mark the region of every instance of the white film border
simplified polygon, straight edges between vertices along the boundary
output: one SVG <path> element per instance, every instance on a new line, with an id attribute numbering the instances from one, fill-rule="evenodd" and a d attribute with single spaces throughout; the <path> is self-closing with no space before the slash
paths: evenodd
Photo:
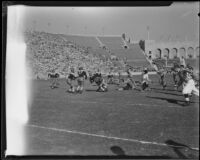
<path id="1" fill-rule="evenodd" d="M 6 155 L 23 155 L 25 152 L 26 142 L 25 137 L 25 126 L 28 120 L 28 92 L 30 92 L 28 85 L 27 73 L 26 62 L 26 45 L 24 41 L 24 26 L 25 6 L 8 6 L 7 27 L 7 31 L 6 66 L 6 118 L 7 140 L 7 146 Z"/>

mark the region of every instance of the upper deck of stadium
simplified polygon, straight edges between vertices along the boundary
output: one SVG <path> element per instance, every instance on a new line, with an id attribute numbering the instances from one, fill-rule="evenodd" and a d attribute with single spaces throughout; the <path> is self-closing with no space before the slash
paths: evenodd
<path id="1" fill-rule="evenodd" d="M 95 54 L 107 56 L 116 56 L 117 58 L 126 59 L 127 61 L 130 65 L 141 66 L 149 66 L 149 62 L 147 61 L 145 56 L 138 43 L 128 43 L 123 40 L 121 36 L 122 35 L 107 35 L 103 36 L 93 35 L 60 35 L 64 40 L 69 41 L 79 46 L 88 48 L 91 51 Z"/>

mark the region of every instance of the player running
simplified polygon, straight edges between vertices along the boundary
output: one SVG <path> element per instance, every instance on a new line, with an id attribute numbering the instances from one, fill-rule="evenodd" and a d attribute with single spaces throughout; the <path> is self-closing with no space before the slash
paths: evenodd
<path id="1" fill-rule="evenodd" d="M 84 72 L 83 67 L 79 67 L 77 81 L 78 85 L 76 91 L 76 92 L 81 94 L 83 91 L 84 84 L 84 80 L 87 79 L 87 75 L 85 71 Z"/>
<path id="2" fill-rule="evenodd" d="M 50 78 L 51 85 L 50 86 L 52 89 L 57 88 L 59 84 L 58 81 L 59 75 L 60 74 L 56 73 L 52 72 L 54 73 L 49 73 L 48 76 L 48 78 Z"/>
<path id="3" fill-rule="evenodd" d="M 178 64 L 174 64 L 172 68 L 171 67 L 171 71 L 174 83 L 174 87 L 177 87 L 178 83 L 178 73 L 180 66 Z"/>
<path id="4" fill-rule="evenodd" d="M 166 81 L 166 77 L 167 71 L 163 68 L 161 68 L 161 69 L 157 71 L 157 73 L 160 77 L 159 81 L 161 85 L 163 88 L 164 91 L 167 85 Z"/>
<path id="5" fill-rule="evenodd" d="M 193 77 L 192 74 L 193 73 L 189 70 L 184 70 L 183 73 L 184 80 L 185 84 L 183 86 L 183 90 L 182 92 L 185 98 L 185 101 L 184 106 L 188 106 L 190 103 L 190 97 L 188 97 L 192 94 L 196 94 L 195 95 L 199 96 L 199 90 L 195 85 L 195 80 L 191 77 Z"/>
<path id="6" fill-rule="evenodd" d="M 163 67 L 159 69 L 158 68 L 156 64 L 154 63 L 152 63 L 153 67 L 159 76 L 160 77 L 159 82 L 163 88 L 164 89 L 165 89 L 167 85 L 166 80 L 166 76 L 167 72 Z"/>
<path id="7" fill-rule="evenodd" d="M 178 77 L 178 81 L 176 87 L 175 85 L 176 89 L 176 90 L 180 89 L 178 88 L 184 85 L 185 78 L 184 77 L 184 71 L 185 69 L 183 65 L 181 65 L 180 68 L 177 69 L 178 74 L 177 72 Z"/>
<path id="8" fill-rule="evenodd" d="M 107 83 L 109 84 L 113 84 L 114 82 L 114 77 L 113 73 L 110 72 L 112 71 L 110 71 L 107 76 Z"/>
<path id="9" fill-rule="evenodd" d="M 68 76 L 66 81 L 67 83 L 70 87 L 70 90 L 69 88 L 68 92 L 73 93 L 75 93 L 75 81 L 77 77 L 75 73 L 75 72 L 74 68 L 70 68 L 70 72 Z"/>
<path id="10" fill-rule="evenodd" d="M 149 78 L 149 76 L 147 68 L 145 68 L 142 75 L 142 84 L 141 88 L 142 86 L 142 91 L 147 90 L 150 90 L 149 85 L 149 81 L 150 83 L 151 81 Z M 148 88 L 149 88 L 149 89 L 148 89 Z"/>

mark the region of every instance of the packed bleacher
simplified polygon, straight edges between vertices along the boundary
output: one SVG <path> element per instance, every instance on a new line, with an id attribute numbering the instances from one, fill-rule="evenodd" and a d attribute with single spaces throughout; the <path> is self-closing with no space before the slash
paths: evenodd
<path id="1" fill-rule="evenodd" d="M 122 61 L 114 60 L 99 54 L 93 53 L 93 50 L 90 51 L 87 47 L 78 45 L 74 42 L 69 41 L 62 36 L 43 32 L 27 31 L 25 34 L 25 39 L 27 46 L 27 64 L 31 67 L 32 71 L 34 77 L 45 78 L 49 72 L 58 72 L 62 76 L 66 75 L 70 67 L 78 68 L 79 66 L 83 66 L 87 70 L 95 70 L 99 68 L 105 73 L 110 71 L 110 68 L 116 68 L 121 69 L 125 66 Z"/>
<path id="2" fill-rule="evenodd" d="M 81 64 L 85 69 L 93 71 L 100 68 L 102 72 L 106 74 L 112 70 L 113 72 L 124 71 L 128 68 L 131 68 L 132 72 L 141 72 L 144 68 L 148 68 L 149 71 L 156 71 L 148 61 L 148 57 L 146 57 L 144 52 L 140 48 L 139 44 L 133 44 L 126 42 L 127 48 L 124 48 L 125 43 L 123 41 L 122 37 L 118 36 L 103 37 L 87 36 L 73 35 L 53 34 L 44 32 L 30 31 L 25 31 L 25 38 L 27 46 L 27 64 L 30 66 L 33 76 L 42 78 L 47 77 L 48 72 L 58 72 L 63 78 L 67 74 L 70 67 L 78 68 Z M 176 58 L 174 59 L 168 59 L 166 63 L 166 59 L 155 59 L 151 61 L 156 64 L 158 68 L 167 67 L 173 66 L 174 63 L 180 64 L 180 58 Z M 186 59 L 186 64 L 189 64 L 195 68 L 199 68 L 199 64 L 196 59 Z"/>
<path id="3" fill-rule="evenodd" d="M 30 31 L 25 31 L 25 39 L 27 46 L 27 64 L 30 66 L 32 74 L 35 77 L 43 78 L 47 77 L 48 73 L 58 72 L 62 77 L 66 76 L 70 67 L 78 68 L 79 65 L 83 66 L 87 70 L 93 71 L 100 68 L 102 72 L 106 74 L 112 70 L 114 72 L 120 71 L 124 71 L 128 68 L 131 68 L 133 72 L 141 72 L 144 68 L 148 68 L 150 71 L 154 71 L 141 49 L 139 44 L 133 44 L 127 43 L 127 48 L 124 48 L 124 43 L 122 38 L 114 36 L 112 37 L 105 37 L 85 36 L 73 35 L 53 34 L 44 32 Z"/>
<path id="4" fill-rule="evenodd" d="M 99 47 L 99 43 L 98 42 L 94 36 L 86 36 L 70 35 L 60 35 L 61 37 L 67 41 L 71 41 L 72 42 L 78 46 L 84 47 L 87 48 L 91 48 L 95 49 Z"/>

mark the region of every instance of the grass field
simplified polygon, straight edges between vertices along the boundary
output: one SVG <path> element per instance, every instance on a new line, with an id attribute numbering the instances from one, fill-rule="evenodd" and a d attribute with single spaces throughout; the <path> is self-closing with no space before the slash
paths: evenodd
<path id="1" fill-rule="evenodd" d="M 64 80 L 60 80 L 59 88 L 53 89 L 50 88 L 50 82 L 45 80 L 37 80 L 33 81 L 33 102 L 29 110 L 30 118 L 26 128 L 27 136 L 27 154 L 32 155 L 84 155 L 119 156 L 132 156 L 136 158 L 198 158 L 199 138 L 199 102 L 198 97 L 193 96 L 191 106 L 183 107 L 184 98 L 180 92 L 173 90 L 172 78 L 168 76 L 168 86 L 166 90 L 162 90 L 162 87 L 158 83 L 155 75 L 149 77 L 154 81 L 151 85 L 152 90 L 147 92 L 141 92 L 136 90 L 130 91 L 116 91 L 117 86 L 113 85 L 109 85 L 109 91 L 105 93 L 95 91 L 97 87 L 86 82 L 84 94 L 71 94 L 65 91 L 67 87 Z"/>

